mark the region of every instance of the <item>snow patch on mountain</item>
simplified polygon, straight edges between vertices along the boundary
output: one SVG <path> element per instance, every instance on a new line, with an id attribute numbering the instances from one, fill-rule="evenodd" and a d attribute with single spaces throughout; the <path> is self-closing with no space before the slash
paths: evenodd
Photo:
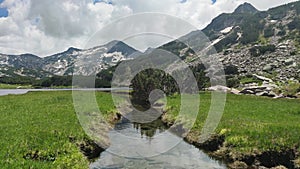
<path id="1" fill-rule="evenodd" d="M 225 34 L 229 33 L 233 28 L 233 26 L 229 27 L 228 27 L 220 31 L 220 33 Z"/>

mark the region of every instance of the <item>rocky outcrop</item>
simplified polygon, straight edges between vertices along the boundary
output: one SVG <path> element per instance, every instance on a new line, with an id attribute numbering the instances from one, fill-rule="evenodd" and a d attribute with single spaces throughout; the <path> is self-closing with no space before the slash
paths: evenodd
<path id="1" fill-rule="evenodd" d="M 283 96 L 282 94 L 278 95 L 274 92 L 274 90 L 280 88 L 270 79 L 262 76 L 256 75 L 254 74 L 253 76 L 258 79 L 261 80 L 263 80 L 262 85 L 258 85 L 257 83 L 253 83 L 245 85 L 244 85 L 242 90 L 240 91 L 237 89 L 219 85 L 216 86 L 212 86 L 206 89 L 206 90 L 211 91 L 216 91 L 225 92 L 238 95 L 243 94 L 261 96 L 263 96 L 275 98 L 282 98 Z M 300 97 L 300 92 L 299 95 Z"/>
<path id="2" fill-rule="evenodd" d="M 292 80 L 298 77 L 299 71 L 298 66 L 299 68 L 300 58 L 297 54 L 292 56 L 289 54 L 297 49 L 292 42 L 287 41 L 288 44 L 286 49 L 276 48 L 276 51 L 272 53 L 267 53 L 263 55 L 256 57 L 251 56 L 249 51 L 251 47 L 246 47 L 243 49 L 235 49 L 235 46 L 229 50 L 234 51 L 227 55 L 223 55 L 221 52 L 217 54 L 220 59 L 225 66 L 234 65 L 238 67 L 239 76 L 245 76 L 251 74 L 255 74 L 258 78 L 264 74 L 269 74 L 273 76 L 272 81 L 287 82 L 288 80 Z M 265 78 L 261 80 L 266 80 Z"/>
<path id="3" fill-rule="evenodd" d="M 273 89 L 267 86 L 254 86 L 252 87 L 247 87 L 240 91 L 241 94 L 248 94 L 260 96 L 275 97 L 277 97 L 277 94 L 271 90 Z"/>
<path id="4" fill-rule="evenodd" d="M 230 88 L 225 86 L 218 85 L 216 86 L 212 86 L 206 89 L 208 91 L 212 91 L 227 92 L 233 94 L 239 95 L 240 93 L 241 95 L 240 91 L 234 88 Z"/>
<path id="5" fill-rule="evenodd" d="M 240 93 L 245 94 L 257 94 L 263 92 L 267 89 L 267 87 L 255 86 L 253 87 L 248 87 L 243 89 Z"/>
<path id="6" fill-rule="evenodd" d="M 235 76 L 242 77 L 254 74 L 258 77 L 267 75 L 272 81 L 276 82 L 285 83 L 290 80 L 300 80 L 300 69 L 300 55 L 298 41 L 299 36 L 298 27 L 291 27 L 291 24 L 297 21 L 299 14 L 299 2 L 296 2 L 262 12 L 256 10 L 251 5 L 246 3 L 237 9 L 236 12 L 229 14 L 222 14 L 211 22 L 203 31 L 210 39 L 215 49 L 211 50 L 218 52 L 211 56 L 219 59 L 225 67 L 233 65 L 237 67 L 238 71 Z M 251 30 L 249 27 L 251 24 L 262 23 Z M 246 14 L 238 18 L 236 13 L 243 13 Z M 257 32 L 252 34 L 255 38 L 250 38 L 249 32 Z M 193 64 L 199 64 L 199 60 L 195 59 Z M 245 42 L 245 37 L 249 38 Z M 253 19 L 257 19 L 254 23 Z M 244 38 L 244 42 L 240 40 Z M 266 79 L 261 80 L 266 81 Z"/>
<path id="7" fill-rule="evenodd" d="M 216 86 L 212 86 L 207 89 L 209 91 L 217 91 L 226 92 L 231 91 L 231 89 L 225 86 L 218 85 Z"/>

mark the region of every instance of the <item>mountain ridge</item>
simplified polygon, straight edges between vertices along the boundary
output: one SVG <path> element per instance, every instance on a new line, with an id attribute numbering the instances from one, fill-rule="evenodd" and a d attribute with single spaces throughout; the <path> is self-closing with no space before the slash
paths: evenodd
<path id="1" fill-rule="evenodd" d="M 253 13 L 251 14 L 258 12 L 259 12 L 253 5 L 247 2 L 246 2 L 242 4 L 237 7 L 233 13 L 241 13 L 239 14 L 244 13 Z"/>
<path id="2" fill-rule="evenodd" d="M 180 38 L 174 41 L 169 42 L 157 48 L 169 51 L 177 55 L 191 65 L 201 64 L 197 55 L 193 49 L 200 49 L 208 47 L 204 42 L 213 45 L 216 52 L 212 52 L 221 60 L 225 67 L 235 66 L 241 76 L 247 76 L 250 74 L 257 74 L 270 77 L 277 81 L 285 82 L 291 79 L 300 79 L 297 75 L 298 74 L 300 47 L 300 16 L 300 1 L 298 1 L 272 8 L 266 11 L 259 11 L 249 3 L 240 4 L 232 13 L 225 13 L 221 14 L 212 20 L 204 29 L 191 32 Z M 103 46 L 99 46 L 84 50 L 71 47 L 65 51 L 42 58 L 35 58 L 39 56 L 27 54 L 22 54 L 29 58 L 24 60 L 19 60 L 21 55 L 12 56 L 10 60 L 4 58 L 9 55 L 0 54 L 0 76 L 5 76 L 5 71 L 13 67 L 15 69 L 30 69 L 35 66 L 38 71 L 49 72 L 46 76 L 57 75 L 71 75 L 74 67 L 75 59 L 90 55 L 96 61 L 101 63 L 99 70 L 104 70 L 124 60 L 131 59 L 137 57 L 142 53 L 121 41 L 113 41 Z M 8 62 L 16 62 L 9 66 Z M 39 78 L 43 77 L 43 74 L 36 77 Z M 191 46 L 189 45 L 199 45 L 203 46 Z M 146 52 L 151 52 L 151 49 Z"/>
<path id="3" fill-rule="evenodd" d="M 300 1 L 298 1 L 275 7 L 265 11 L 258 11 L 250 4 L 246 3 L 241 5 L 232 13 L 223 13 L 213 19 L 211 23 L 201 30 L 194 31 L 184 36 L 183 41 L 177 40 L 162 46 L 167 51 L 170 47 L 172 52 L 176 54 L 186 51 L 190 51 L 185 53 L 183 58 L 189 62 L 189 64 L 196 66 L 202 62 L 195 53 L 188 50 L 188 46 L 195 50 L 198 47 L 190 46 L 189 42 L 198 39 L 204 39 L 203 34 L 205 34 L 214 48 L 210 52 L 221 61 L 225 68 L 234 66 L 238 70 L 236 75 L 231 77 L 238 78 L 249 76 L 256 74 L 268 77 L 277 82 L 286 83 L 289 81 L 300 81 L 299 73 L 300 63 L 299 57 L 300 53 Z M 252 12 L 243 12 L 244 8 L 251 11 Z M 191 43 L 193 45 L 198 43 Z"/>
<path id="4" fill-rule="evenodd" d="M 41 57 L 34 55 L 30 54 L 10 55 L 4 54 L 0 54 L 0 67 L 1 77 L 5 76 L 5 72 L 11 72 L 6 75 L 9 77 L 15 74 L 23 76 L 34 76 L 37 78 L 41 78 L 46 76 L 61 75 L 71 75 L 74 68 L 74 64 L 79 57 L 86 56 L 87 61 L 95 55 L 98 56 L 102 64 L 100 67 L 103 69 L 114 65 L 118 62 L 122 60 L 131 59 L 132 55 L 140 52 L 128 45 L 123 42 L 119 41 L 113 41 L 103 45 L 97 46 L 90 49 L 80 49 L 71 47 L 66 50 L 62 52 L 51 55 L 45 57 Z M 34 73 L 35 75 L 29 73 L 31 68 L 33 72 L 39 72 L 43 73 L 47 72 L 45 75 L 37 73 Z M 27 74 L 21 74 L 25 69 Z"/>

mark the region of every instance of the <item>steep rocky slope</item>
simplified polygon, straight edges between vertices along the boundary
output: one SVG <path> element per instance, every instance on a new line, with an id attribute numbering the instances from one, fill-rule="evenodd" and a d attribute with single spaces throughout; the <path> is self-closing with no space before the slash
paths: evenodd
<path id="1" fill-rule="evenodd" d="M 207 27 L 202 30 L 192 32 L 176 41 L 171 42 L 161 47 L 174 53 L 180 56 L 192 65 L 199 65 L 201 61 L 192 49 L 200 49 L 194 46 L 190 46 L 190 42 L 198 38 L 198 41 L 191 43 L 207 47 L 210 45 L 202 45 L 206 42 L 205 38 L 209 39 L 210 43 L 214 48 L 209 53 L 214 53 L 210 58 L 217 58 L 223 63 L 224 67 L 236 67 L 237 70 L 236 75 L 240 77 L 256 74 L 270 78 L 277 82 L 286 82 L 290 80 L 300 80 L 300 56 L 300 2 L 298 1 L 264 11 L 259 11 L 249 3 L 245 3 L 241 5 L 232 13 L 224 13 L 215 18 Z M 204 32 L 207 37 L 203 37 Z"/>

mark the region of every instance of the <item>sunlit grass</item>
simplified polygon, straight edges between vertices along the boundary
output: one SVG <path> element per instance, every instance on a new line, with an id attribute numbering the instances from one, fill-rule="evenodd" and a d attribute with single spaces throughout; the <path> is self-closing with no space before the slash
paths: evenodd
<path id="1" fill-rule="evenodd" d="M 0 121 L 1 133 L 0 143 L 1 147 L 0 152 L 0 168 L 88 168 L 89 162 L 80 151 L 77 144 L 88 137 L 81 127 L 74 109 L 72 95 L 72 91 L 63 91 L 55 92 L 30 92 L 24 95 L 10 95 L 0 97 L 0 110 L 1 116 Z M 247 153 L 269 150 L 276 150 L 286 148 L 294 148 L 299 146 L 300 134 L 300 100 L 278 99 L 274 99 L 252 96 L 244 96 L 228 95 L 224 113 L 221 121 L 216 131 L 216 133 L 225 135 L 225 145 L 231 148 L 232 152 Z M 210 107 L 210 93 L 200 93 L 200 110 L 191 133 L 195 134 L 193 139 L 197 139 L 201 131 Z M 107 93 L 96 92 L 96 100 L 105 119 L 109 119 L 115 115 L 116 110 L 111 97 L 111 94 Z M 180 95 L 168 97 L 167 114 L 165 117 L 168 121 L 174 120 L 178 114 L 180 106 Z M 36 154 L 39 158 L 30 158 Z M 76 141 L 70 141 L 71 137 Z"/>
<path id="2" fill-rule="evenodd" d="M 10 84 L 6 84 L 0 83 L 0 89 L 29 89 L 33 87 L 30 85 L 24 85 Z"/>
<path id="3" fill-rule="evenodd" d="M 23 95 L 12 95 L 0 97 L 0 110 L 1 116 L 0 120 L 1 134 L 0 143 L 1 147 L 0 152 L 0 164 L 1 168 L 80 168 L 78 169 L 88 168 L 89 161 L 83 156 L 76 144 L 87 138 L 77 119 L 75 111 L 73 107 L 72 93 L 68 91 L 69 92 L 33 92 Z M 100 107 L 101 111 L 107 114 L 111 112 L 114 107 L 111 100 L 110 94 L 106 93 L 97 93 L 97 98 L 98 102 L 101 102 Z M 31 158 L 34 154 L 38 154 L 36 158 Z M 70 141 L 70 138 L 75 138 L 75 141 Z"/>
<path id="4" fill-rule="evenodd" d="M 279 150 L 283 149 L 294 148 L 300 145 L 300 99 L 274 99 L 254 96 L 236 95 L 228 94 L 224 113 L 222 119 L 215 132 L 225 135 L 225 145 L 232 148 L 232 150 L 241 153 L 245 153 L 260 152 L 270 150 Z M 210 93 L 200 93 L 200 109 L 196 123 L 195 123 L 191 132 L 195 134 L 193 139 L 197 139 L 203 126 L 209 110 L 211 97 Z M 171 97 L 169 103 L 167 117 L 171 120 L 175 119 L 180 105 L 180 99 L 176 97 Z"/>

